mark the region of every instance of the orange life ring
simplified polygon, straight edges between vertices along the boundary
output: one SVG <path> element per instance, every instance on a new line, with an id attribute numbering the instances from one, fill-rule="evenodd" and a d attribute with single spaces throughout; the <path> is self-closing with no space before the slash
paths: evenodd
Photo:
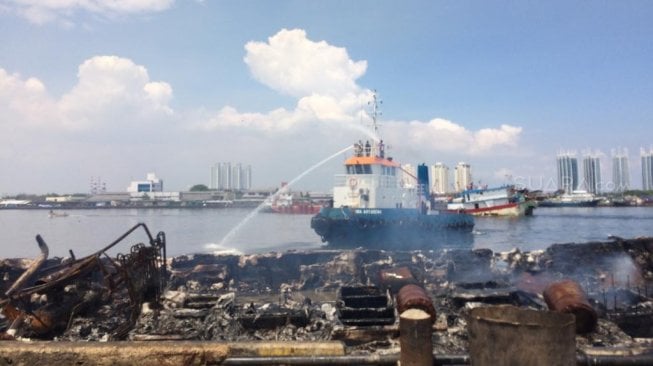
<path id="1" fill-rule="evenodd" d="M 349 181 L 349 186 L 353 189 L 357 186 L 358 182 L 356 178 L 350 178 Z"/>

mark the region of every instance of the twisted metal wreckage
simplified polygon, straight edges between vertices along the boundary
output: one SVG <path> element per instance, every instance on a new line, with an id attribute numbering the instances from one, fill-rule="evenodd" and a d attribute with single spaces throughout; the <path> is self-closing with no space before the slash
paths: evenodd
<path id="1" fill-rule="evenodd" d="M 157 304 L 166 284 L 166 247 L 165 234 L 161 231 L 154 238 L 146 225 L 140 222 L 107 246 L 84 258 L 76 259 L 72 250 L 70 259 L 43 268 L 48 262 L 49 249 L 42 237 L 37 235 L 36 240 L 41 251 L 40 255 L 4 294 L 5 298 L 0 300 L 0 310 L 10 325 L 5 334 L 9 339 L 18 336 L 28 336 L 46 337 L 69 328 L 75 316 L 90 310 L 97 309 L 98 305 L 111 304 L 113 308 L 112 315 L 123 319 L 116 319 L 114 328 L 109 332 L 111 341 L 124 339 L 137 320 L 144 302 Z M 114 259 L 107 255 L 109 251 L 139 228 L 143 228 L 149 240 L 149 245 L 141 243 L 132 246 L 128 254 L 118 254 Z"/>

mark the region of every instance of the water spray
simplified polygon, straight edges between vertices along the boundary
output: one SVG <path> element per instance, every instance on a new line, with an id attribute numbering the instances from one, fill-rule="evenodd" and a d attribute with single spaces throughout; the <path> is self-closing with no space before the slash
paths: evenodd
<path id="1" fill-rule="evenodd" d="M 269 200 L 273 201 L 282 193 L 286 191 L 298 181 L 311 172 L 334 158 L 353 148 L 354 147 L 350 145 L 315 164 L 290 181 L 287 185 L 270 196 Z M 223 237 L 218 246 L 226 249 L 226 243 L 231 240 L 236 233 L 251 220 L 254 216 L 260 212 L 267 202 L 267 200 L 258 206 L 242 220 Z"/>

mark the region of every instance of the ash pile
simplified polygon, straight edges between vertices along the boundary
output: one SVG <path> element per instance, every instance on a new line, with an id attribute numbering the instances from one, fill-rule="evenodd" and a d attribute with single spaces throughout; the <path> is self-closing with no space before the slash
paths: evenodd
<path id="1" fill-rule="evenodd" d="M 165 259 L 165 235 L 151 236 L 146 228 L 151 243 L 135 245 L 128 254 L 112 258 L 106 255 L 106 248 L 91 256 L 79 259 L 29 261 L 7 260 L 0 262 L 2 275 L 2 330 L 4 339 L 24 338 L 52 340 L 98 341 L 117 339 L 140 341 L 174 340 L 247 341 L 312 341 L 341 340 L 352 354 L 395 353 L 399 346 L 399 314 L 410 308 L 422 309 L 432 318 L 433 350 L 435 354 L 464 354 L 468 351 L 470 314 L 475 309 L 491 305 L 507 305 L 540 311 L 572 312 L 576 320 L 576 346 L 582 350 L 602 348 L 629 354 L 650 352 L 653 335 L 653 237 L 625 240 L 617 238 L 604 242 L 556 244 L 543 251 L 494 253 L 489 250 L 436 250 L 432 251 L 336 250 L 298 251 L 252 255 L 212 255 L 200 254 Z"/>

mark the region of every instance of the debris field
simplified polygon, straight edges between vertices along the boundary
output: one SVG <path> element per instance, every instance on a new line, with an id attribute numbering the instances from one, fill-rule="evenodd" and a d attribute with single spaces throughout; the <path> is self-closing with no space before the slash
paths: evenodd
<path id="1" fill-rule="evenodd" d="M 151 235 L 147 226 L 139 224 L 95 254 L 82 258 L 47 258 L 47 244 L 38 236 L 37 241 L 42 253 L 37 259 L 5 259 L 0 261 L 0 311 L 0 329 L 2 340 L 23 339 L 65 341 L 311 341 L 342 341 L 351 355 L 396 353 L 399 346 L 399 314 L 410 308 L 423 309 L 433 322 L 433 353 L 438 354 L 464 354 L 468 352 L 468 316 L 471 309 L 489 305 L 508 305 L 541 311 L 572 312 L 576 317 L 576 346 L 580 352 L 601 350 L 617 355 L 649 354 L 653 346 L 653 238 L 613 239 L 602 242 L 554 244 L 543 251 L 494 253 L 485 249 L 414 251 L 368 250 L 321 250 L 245 255 L 221 255 L 199 254 L 165 258 L 165 234 Z M 128 246 L 128 253 L 111 257 L 106 253 L 140 227 L 147 232 L 150 242 Z"/>

